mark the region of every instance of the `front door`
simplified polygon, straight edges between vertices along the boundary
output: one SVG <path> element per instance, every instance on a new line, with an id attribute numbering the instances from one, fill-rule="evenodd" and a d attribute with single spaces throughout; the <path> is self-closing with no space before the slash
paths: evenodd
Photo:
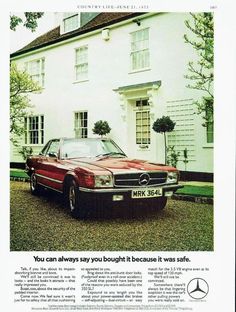
<path id="1" fill-rule="evenodd" d="M 152 151 L 151 140 L 151 131 L 150 108 L 148 99 L 141 99 L 132 101 L 130 106 L 131 110 L 131 118 L 129 126 L 129 142 L 130 148 L 129 155 L 136 158 L 146 159 L 150 159 Z"/>

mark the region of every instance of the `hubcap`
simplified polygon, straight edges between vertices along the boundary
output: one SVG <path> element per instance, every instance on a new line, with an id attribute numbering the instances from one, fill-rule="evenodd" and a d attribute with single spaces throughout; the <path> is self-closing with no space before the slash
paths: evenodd
<path id="1" fill-rule="evenodd" d="M 33 192 L 36 188 L 37 181 L 36 183 L 36 177 L 34 173 L 31 175 L 31 188 Z"/>
<path id="2" fill-rule="evenodd" d="M 75 204 L 76 198 L 75 189 L 74 185 L 71 185 L 69 189 L 69 203 L 71 211 L 73 211 L 75 208 Z"/>

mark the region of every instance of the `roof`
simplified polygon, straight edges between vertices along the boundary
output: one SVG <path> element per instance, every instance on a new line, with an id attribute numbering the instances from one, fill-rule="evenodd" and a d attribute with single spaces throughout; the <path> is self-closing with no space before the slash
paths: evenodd
<path id="1" fill-rule="evenodd" d="M 62 34 L 60 34 L 60 26 L 57 27 L 38 37 L 34 40 L 22 48 L 11 54 L 11 57 L 19 56 L 25 53 L 39 49 L 59 42 L 91 32 L 95 30 L 104 28 L 116 23 L 141 15 L 146 13 L 130 12 L 120 12 L 116 13 L 112 12 L 108 12 L 104 13 L 99 13 L 96 17 L 80 28 L 70 32 Z"/>
<path id="2" fill-rule="evenodd" d="M 135 89 L 150 88 L 154 88 L 159 87 L 161 86 L 161 82 L 159 79 L 158 81 L 154 81 L 143 83 L 132 85 L 124 86 L 117 88 L 119 89 L 114 89 L 114 91 L 123 92 L 131 91 Z"/>

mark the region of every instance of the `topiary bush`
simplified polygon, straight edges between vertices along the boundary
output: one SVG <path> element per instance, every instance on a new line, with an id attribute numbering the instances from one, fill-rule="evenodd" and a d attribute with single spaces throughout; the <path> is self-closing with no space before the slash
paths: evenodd
<path id="1" fill-rule="evenodd" d="M 110 133 L 111 129 L 107 121 L 104 121 L 100 120 L 96 122 L 95 121 L 94 128 L 92 130 L 94 134 L 97 134 L 101 136 L 101 137 L 109 133 Z"/>
<path id="2" fill-rule="evenodd" d="M 157 119 L 153 124 L 153 130 L 158 133 L 163 133 L 164 135 L 165 153 L 165 165 L 167 162 L 167 153 L 166 136 L 166 132 L 172 132 L 174 129 L 176 123 L 171 120 L 169 116 L 162 116 L 162 117 Z"/>

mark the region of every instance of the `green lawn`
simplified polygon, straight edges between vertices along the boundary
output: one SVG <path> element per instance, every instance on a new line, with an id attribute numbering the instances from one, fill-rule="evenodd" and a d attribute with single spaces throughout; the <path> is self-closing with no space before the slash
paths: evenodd
<path id="1" fill-rule="evenodd" d="M 25 178 L 29 178 L 29 177 L 25 171 L 20 169 L 11 169 L 10 172 L 10 177 Z"/>
<path id="2" fill-rule="evenodd" d="M 213 186 L 201 186 L 189 185 L 185 185 L 184 188 L 180 189 L 175 193 L 179 194 L 188 195 L 196 196 L 209 197 L 213 197 Z"/>

